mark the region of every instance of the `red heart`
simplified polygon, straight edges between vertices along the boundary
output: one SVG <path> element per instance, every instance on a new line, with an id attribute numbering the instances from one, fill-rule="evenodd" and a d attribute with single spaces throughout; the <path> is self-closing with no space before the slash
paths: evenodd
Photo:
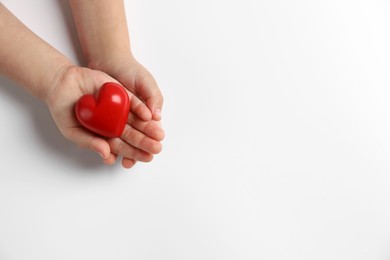
<path id="1" fill-rule="evenodd" d="M 77 102 L 75 108 L 76 117 L 81 124 L 86 128 L 100 135 L 108 137 L 119 137 L 123 131 L 127 121 L 130 108 L 130 101 L 127 93 L 123 87 L 119 84 L 111 82 L 107 82 L 102 85 L 96 96 L 89 94 L 83 95 Z"/>

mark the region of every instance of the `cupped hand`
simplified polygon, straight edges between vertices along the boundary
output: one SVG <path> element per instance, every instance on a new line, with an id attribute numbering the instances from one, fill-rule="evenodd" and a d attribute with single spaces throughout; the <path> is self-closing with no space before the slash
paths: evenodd
<path id="1" fill-rule="evenodd" d="M 106 164 L 113 164 L 118 156 L 123 156 L 122 163 L 123 167 L 128 168 L 132 167 L 136 161 L 148 162 L 153 158 L 153 154 L 161 152 L 161 141 L 164 135 L 163 131 L 157 122 L 153 121 L 144 121 L 132 113 L 129 114 L 128 123 L 120 138 L 106 138 L 95 134 L 85 129 L 77 120 L 74 111 L 74 106 L 77 101 L 82 95 L 87 94 L 96 93 L 101 86 L 106 82 L 118 82 L 108 75 L 100 71 L 74 66 L 65 66 L 59 73 L 48 92 L 44 101 L 48 106 L 54 120 L 60 131 L 66 138 L 80 146 L 91 150 L 98 153 Z M 128 92 L 132 104 L 134 100 L 134 95 L 130 92 Z"/>
<path id="2" fill-rule="evenodd" d="M 137 116 L 145 121 L 153 120 L 158 121 L 161 119 L 161 114 L 163 103 L 163 96 L 154 78 L 149 71 L 138 62 L 134 57 L 128 55 L 120 58 L 113 59 L 112 61 L 107 61 L 103 64 L 99 63 L 94 63 L 90 64 L 91 68 L 103 71 L 107 73 L 116 79 L 135 96 L 132 101 L 132 105 L 131 109 Z"/>

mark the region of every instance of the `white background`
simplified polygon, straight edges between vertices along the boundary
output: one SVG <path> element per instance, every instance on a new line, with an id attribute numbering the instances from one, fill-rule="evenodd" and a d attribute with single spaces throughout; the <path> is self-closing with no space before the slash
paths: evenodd
<path id="1" fill-rule="evenodd" d="M 56 128 L 45 106 L 18 86 L 4 78 L 0 78 L 0 260 L 94 259 L 135 260 L 199 260 L 312 259 L 369 260 L 390 259 L 390 2 L 383 0 L 243 0 L 239 1 L 227 0 L 130 0 L 126 4 L 134 54 L 155 76 L 164 94 L 163 124 L 166 131 L 163 152 L 148 164 L 139 164 L 128 172 L 118 164 L 112 167 L 102 165 L 98 156 L 76 146 L 64 139 Z M 68 5 L 65 1 L 42 0 L 37 1 L 3 0 L 4 4 L 35 32 L 76 62 L 81 62 L 80 49 Z"/>

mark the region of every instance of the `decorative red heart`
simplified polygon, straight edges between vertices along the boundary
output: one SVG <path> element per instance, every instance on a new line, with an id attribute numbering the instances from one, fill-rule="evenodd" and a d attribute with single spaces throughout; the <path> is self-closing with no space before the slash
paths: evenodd
<path id="1" fill-rule="evenodd" d="M 100 135 L 108 137 L 119 137 L 123 131 L 127 121 L 130 108 L 130 101 L 127 93 L 123 87 L 119 84 L 111 82 L 107 82 L 102 85 L 96 96 L 89 94 L 83 95 L 77 102 L 75 108 L 76 117 L 81 124 L 86 128 Z"/>

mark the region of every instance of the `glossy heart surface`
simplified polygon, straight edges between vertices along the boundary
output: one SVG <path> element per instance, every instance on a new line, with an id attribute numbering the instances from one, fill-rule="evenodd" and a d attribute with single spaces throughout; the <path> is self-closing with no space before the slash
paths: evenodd
<path id="1" fill-rule="evenodd" d="M 111 82 L 104 83 L 96 95 L 88 94 L 82 96 L 77 102 L 75 108 L 76 117 L 83 126 L 93 132 L 106 137 L 119 137 L 123 131 L 127 121 L 130 108 L 130 101 L 126 90 L 119 84 Z"/>

